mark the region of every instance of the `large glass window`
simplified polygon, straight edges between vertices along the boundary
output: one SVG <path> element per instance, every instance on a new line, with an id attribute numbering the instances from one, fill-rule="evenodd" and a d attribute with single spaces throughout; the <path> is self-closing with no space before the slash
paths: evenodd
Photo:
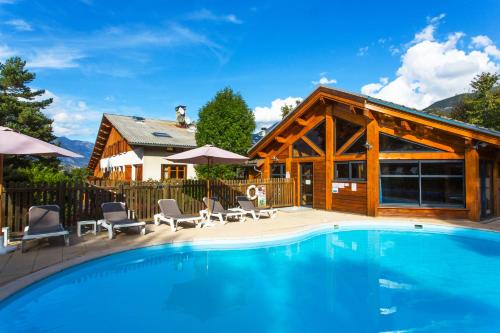
<path id="1" fill-rule="evenodd" d="M 379 133 L 379 146 L 380 152 L 436 152 L 441 150 L 421 144 L 417 143 L 394 136 L 383 133 Z"/>
<path id="2" fill-rule="evenodd" d="M 381 204 L 390 205 L 405 205 L 439 207 L 463 207 L 465 203 L 464 188 L 464 166 L 462 161 L 381 161 L 380 166 L 380 185 L 381 189 L 380 198 Z"/>
<path id="3" fill-rule="evenodd" d="M 363 133 L 351 146 L 344 151 L 344 154 L 355 154 L 366 153 L 366 147 L 365 149 L 366 139 L 366 133 Z"/>
<path id="4" fill-rule="evenodd" d="M 413 177 L 381 177 L 381 203 L 386 204 L 419 205 L 419 181 L 418 177 Z"/>
<path id="5" fill-rule="evenodd" d="M 317 152 L 310 146 L 304 141 L 302 139 L 298 139 L 293 145 L 292 149 L 293 151 L 293 157 L 306 157 L 319 156 Z"/>
<path id="6" fill-rule="evenodd" d="M 316 146 L 324 151 L 326 150 L 326 142 L 325 123 L 324 121 L 318 125 L 314 128 L 309 131 L 306 135 L 306 137 L 312 141 Z"/>
<path id="7" fill-rule="evenodd" d="M 285 164 L 281 163 L 273 163 L 275 164 L 271 164 L 271 178 L 286 178 L 286 168 Z"/>
<path id="8" fill-rule="evenodd" d="M 338 151 L 361 127 L 361 126 L 344 120 L 339 118 L 335 118 L 335 146 Z"/>
<path id="9" fill-rule="evenodd" d="M 347 161 L 345 162 L 335 162 L 334 167 L 334 172 L 335 180 L 361 181 L 366 180 L 366 161 Z"/>
<path id="10" fill-rule="evenodd" d="M 335 170 L 334 174 L 335 176 L 335 180 L 348 180 L 350 171 L 349 170 L 349 163 L 347 162 L 336 162 L 335 165 Z"/>

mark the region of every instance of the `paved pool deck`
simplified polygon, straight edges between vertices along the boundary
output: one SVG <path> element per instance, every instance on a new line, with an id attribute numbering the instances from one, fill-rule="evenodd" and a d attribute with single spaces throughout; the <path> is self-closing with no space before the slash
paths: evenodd
<path id="1" fill-rule="evenodd" d="M 263 218 L 256 222 L 249 218 L 245 222 L 231 222 L 224 225 L 217 224 L 213 227 L 201 228 L 194 228 L 191 223 L 181 224 L 176 232 L 172 232 L 169 226 L 164 224 L 157 226 L 148 223 L 146 236 L 142 236 L 137 233 L 119 233 L 115 239 L 109 240 L 105 231 L 96 235 L 87 234 L 79 238 L 72 232 L 70 239 L 70 247 L 63 246 L 63 241 L 56 238 L 53 242 L 41 241 L 35 241 L 28 243 L 27 252 L 23 253 L 19 250 L 6 255 L 0 255 L 0 300 L 34 282 L 71 266 L 99 257 L 126 250 L 149 246 L 179 242 L 202 241 L 235 241 L 244 239 L 255 240 L 296 233 L 339 223 L 346 224 L 364 222 L 409 224 L 438 225 L 455 226 L 500 231 L 500 219 L 480 223 L 462 220 L 448 220 L 413 218 L 375 218 L 364 216 L 309 209 L 286 212 L 281 210 L 275 219 Z"/>

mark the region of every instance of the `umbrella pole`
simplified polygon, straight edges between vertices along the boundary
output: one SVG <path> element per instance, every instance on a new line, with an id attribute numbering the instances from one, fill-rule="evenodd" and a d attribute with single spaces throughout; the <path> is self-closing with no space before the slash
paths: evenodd
<path id="1" fill-rule="evenodd" d="M 4 155 L 0 153 L 0 231 L 3 229 L 4 225 L 4 217 L 3 204 L 4 194 L 3 177 L 3 173 Z M 8 235 L 4 235 L 5 238 Z"/>
<path id="2" fill-rule="evenodd" d="M 208 163 L 208 170 L 207 187 L 207 193 L 208 211 L 209 216 L 211 212 L 211 208 L 210 203 L 211 203 L 210 198 L 210 177 L 210 160 L 209 158 L 207 159 Z"/>

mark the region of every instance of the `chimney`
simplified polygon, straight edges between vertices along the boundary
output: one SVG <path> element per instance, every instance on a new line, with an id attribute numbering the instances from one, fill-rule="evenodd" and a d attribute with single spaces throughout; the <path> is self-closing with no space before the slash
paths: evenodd
<path id="1" fill-rule="evenodd" d="M 262 127 L 261 130 L 261 135 L 264 136 L 268 133 L 268 128 L 266 127 Z"/>
<path id="2" fill-rule="evenodd" d="M 176 115 L 176 120 L 179 126 L 184 128 L 187 127 L 186 116 L 186 106 L 182 105 L 179 105 L 175 107 Z"/>

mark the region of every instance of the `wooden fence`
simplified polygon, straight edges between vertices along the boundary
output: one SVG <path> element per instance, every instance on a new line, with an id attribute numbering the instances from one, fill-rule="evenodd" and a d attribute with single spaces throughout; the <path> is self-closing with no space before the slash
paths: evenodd
<path id="1" fill-rule="evenodd" d="M 7 183 L 1 198 L 2 204 L 3 224 L 10 227 L 12 232 L 22 232 L 28 223 L 28 211 L 30 206 L 46 204 L 58 204 L 61 209 L 61 221 L 65 227 L 73 227 L 77 221 L 87 219 L 99 219 L 103 216 L 100 208 L 102 203 L 112 201 L 125 201 L 129 209 L 134 211 L 138 219 L 150 221 L 159 210 L 157 203 L 158 199 L 169 198 L 176 199 L 181 210 L 186 213 L 196 213 L 204 207 L 202 199 L 207 194 L 207 182 L 203 180 L 186 180 L 182 181 L 158 182 L 136 182 L 98 181 L 75 183 L 41 184 L 15 183 Z M 211 195 L 219 199 L 224 207 L 236 207 L 236 195 L 245 195 L 249 185 L 265 186 L 266 194 L 266 206 L 281 207 L 294 205 L 295 188 L 293 179 L 258 179 L 256 180 L 229 180 L 211 181 Z"/>

